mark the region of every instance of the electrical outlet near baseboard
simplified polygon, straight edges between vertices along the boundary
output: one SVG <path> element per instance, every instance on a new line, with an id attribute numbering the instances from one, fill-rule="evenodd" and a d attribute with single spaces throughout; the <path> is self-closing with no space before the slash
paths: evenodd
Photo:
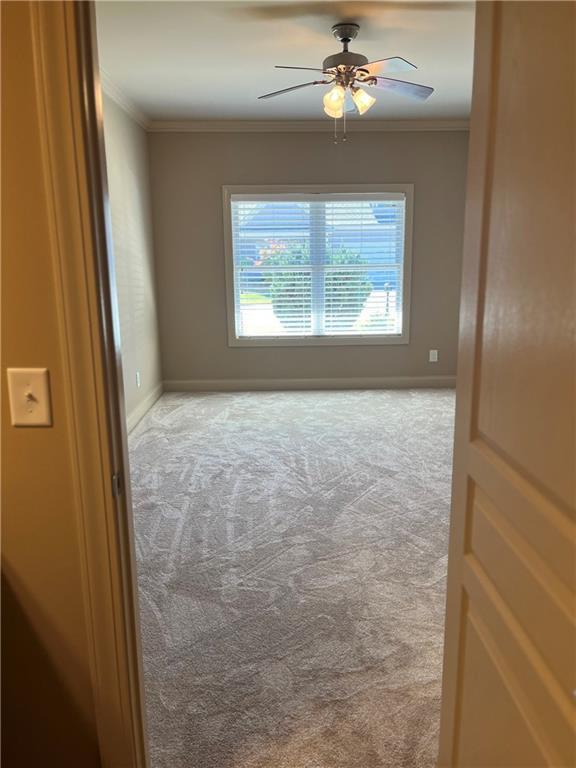
<path id="1" fill-rule="evenodd" d="M 136 384 L 139 389 L 141 386 L 141 376 L 140 371 L 136 371 Z"/>
<path id="2" fill-rule="evenodd" d="M 430 349 L 429 352 L 429 362 L 434 363 L 438 362 L 438 350 L 434 349 Z"/>

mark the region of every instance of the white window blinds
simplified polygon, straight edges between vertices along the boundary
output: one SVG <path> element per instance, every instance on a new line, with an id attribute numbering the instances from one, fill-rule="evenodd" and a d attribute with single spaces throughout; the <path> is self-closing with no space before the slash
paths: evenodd
<path id="1" fill-rule="evenodd" d="M 370 194 L 360 193 L 338 194 L 282 194 L 260 195 L 232 194 L 230 200 L 231 209 L 235 331 L 237 338 L 392 336 L 402 334 L 403 280 L 406 201 L 403 193 Z"/>

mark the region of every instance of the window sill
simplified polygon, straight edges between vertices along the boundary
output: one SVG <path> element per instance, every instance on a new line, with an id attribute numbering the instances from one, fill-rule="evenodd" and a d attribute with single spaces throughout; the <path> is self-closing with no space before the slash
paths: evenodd
<path id="1" fill-rule="evenodd" d="M 409 344 L 408 333 L 398 335 L 378 336 L 374 335 L 358 336 L 338 336 L 274 337 L 237 337 L 229 338 L 228 345 L 232 347 L 275 347 L 338 346 L 374 346 L 405 345 Z"/>

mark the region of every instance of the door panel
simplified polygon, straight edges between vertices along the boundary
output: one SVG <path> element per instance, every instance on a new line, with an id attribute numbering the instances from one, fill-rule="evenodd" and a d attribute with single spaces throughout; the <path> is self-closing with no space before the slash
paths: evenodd
<path id="1" fill-rule="evenodd" d="M 575 3 L 554 2 L 482 3 L 477 8 L 475 71 L 466 220 L 455 451 L 440 756 L 438 765 L 454 767 L 572 766 L 576 764 L 573 693 L 576 687 L 575 574 L 576 385 L 574 349 L 575 283 L 574 191 L 575 183 Z"/>
<path id="2" fill-rule="evenodd" d="M 463 690 L 461 707 L 459 764 L 475 768 L 530 768 L 545 765 L 545 754 L 532 733 L 528 724 L 522 714 L 521 707 L 515 699 L 514 686 L 506 666 L 499 657 L 493 639 L 480 620 L 471 613 L 467 617 L 464 674 L 472 683 Z M 509 735 L 511 731 L 517 735 L 513 753 L 509 747 Z M 488 703 L 496 697 L 499 702 L 498 708 L 492 708 Z M 476 738 L 478 732 L 490 733 L 489 739 Z"/>
<path id="3" fill-rule="evenodd" d="M 574 44 L 573 3 L 508 3 L 498 4 L 495 46 L 498 59 L 493 86 L 490 198 L 486 207 L 485 281 L 481 319 L 482 333 L 477 350 L 480 357 L 475 431 L 549 494 L 568 506 L 574 504 L 573 420 L 567 419 L 565 407 L 574 398 L 573 341 L 570 331 L 574 309 L 574 160 L 568 153 L 574 142 Z M 548 445 L 555 445 L 555 451 L 541 450 Z"/>
<path id="4" fill-rule="evenodd" d="M 508 522 L 496 505 L 475 485 L 471 514 L 471 529 L 470 544 L 467 554 L 487 573 L 499 594 L 512 608 L 513 613 L 531 639 L 537 651 L 544 657 L 559 680 L 565 680 L 570 693 L 575 683 L 571 638 L 571 597 L 569 591 L 551 574 L 546 564 L 526 541 Z"/>

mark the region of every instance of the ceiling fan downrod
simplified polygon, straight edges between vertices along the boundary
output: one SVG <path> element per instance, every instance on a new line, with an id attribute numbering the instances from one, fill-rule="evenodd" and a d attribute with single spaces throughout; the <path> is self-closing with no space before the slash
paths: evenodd
<path id="1" fill-rule="evenodd" d="M 355 23 L 339 23 L 332 26 L 332 35 L 343 44 L 343 51 L 339 53 L 328 56 L 323 62 L 323 69 L 326 70 L 336 68 L 340 66 L 349 67 L 361 67 L 368 64 L 368 58 L 360 54 L 354 53 L 348 50 L 349 43 L 356 38 L 361 27 Z"/>
<path id="2" fill-rule="evenodd" d="M 333 35 L 337 40 L 343 44 L 344 51 L 347 52 L 349 43 L 356 38 L 359 32 L 360 28 L 358 24 L 350 22 L 341 22 L 333 25 L 331 29 Z"/>

